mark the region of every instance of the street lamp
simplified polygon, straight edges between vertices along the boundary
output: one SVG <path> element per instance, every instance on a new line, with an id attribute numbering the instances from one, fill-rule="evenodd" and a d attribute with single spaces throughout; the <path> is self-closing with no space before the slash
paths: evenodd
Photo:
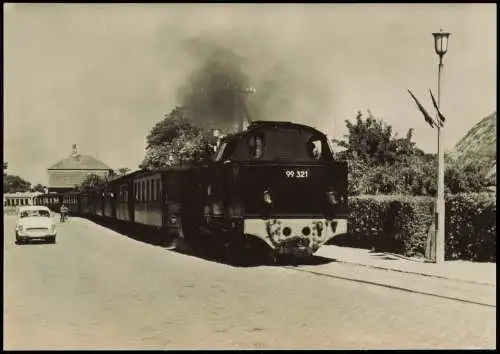
<path id="1" fill-rule="evenodd" d="M 435 263 L 443 263 L 445 259 L 445 211 L 444 188 L 444 152 L 442 144 L 441 133 L 442 123 L 439 116 L 437 119 L 438 122 L 437 127 L 438 172 L 438 185 L 436 207 L 436 256 Z M 448 47 L 448 38 L 451 33 L 444 33 L 441 29 L 440 32 L 433 33 L 435 44 L 435 53 L 439 56 L 438 77 L 438 92 L 437 105 L 439 110 L 440 106 L 441 88 L 441 73 L 443 65 L 442 58 L 446 54 Z"/>

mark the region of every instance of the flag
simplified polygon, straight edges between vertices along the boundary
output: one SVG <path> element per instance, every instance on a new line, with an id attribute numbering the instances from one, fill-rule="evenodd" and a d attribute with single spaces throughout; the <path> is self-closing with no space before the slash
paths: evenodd
<path id="1" fill-rule="evenodd" d="M 443 126 L 445 121 L 445 117 L 443 115 L 440 111 L 435 99 L 433 95 L 431 90 L 429 89 L 432 100 L 435 108 L 436 108 L 438 115 L 439 118 L 441 122 L 441 126 Z"/>
<path id="2" fill-rule="evenodd" d="M 411 96 L 414 100 L 420 110 L 424 116 L 425 121 L 433 128 L 434 126 L 434 121 L 425 109 L 420 103 L 410 90 L 408 88 L 408 91 Z"/>

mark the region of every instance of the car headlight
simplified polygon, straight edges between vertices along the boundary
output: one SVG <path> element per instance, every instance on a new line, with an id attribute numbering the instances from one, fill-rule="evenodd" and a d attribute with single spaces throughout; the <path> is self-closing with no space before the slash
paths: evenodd
<path id="1" fill-rule="evenodd" d="M 18 231 L 22 231 L 23 230 L 23 226 L 19 224 L 19 225 L 16 226 L 16 230 Z"/>
<path id="2" fill-rule="evenodd" d="M 50 229 L 52 233 L 54 233 L 56 229 L 56 225 L 54 224 L 52 224 Z"/>

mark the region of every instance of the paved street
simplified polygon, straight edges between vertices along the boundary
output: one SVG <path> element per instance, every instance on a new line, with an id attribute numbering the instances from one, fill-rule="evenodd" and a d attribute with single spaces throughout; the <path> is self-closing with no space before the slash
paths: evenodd
<path id="1" fill-rule="evenodd" d="M 7 215 L 4 219 L 4 349 L 254 349 L 333 349 L 432 348 L 495 348 L 496 308 L 404 291 L 343 279 L 357 275 L 375 281 L 379 278 L 397 282 L 401 274 L 337 263 L 291 267 L 266 266 L 239 268 L 183 254 L 126 237 L 84 219 L 72 218 L 70 222 L 59 225 L 57 244 L 14 245 L 14 217 Z M 425 278 L 406 274 L 405 282 L 420 282 L 425 288 Z M 325 271 L 332 276 L 320 276 L 310 271 Z M 440 287 L 433 278 L 431 287 Z"/>

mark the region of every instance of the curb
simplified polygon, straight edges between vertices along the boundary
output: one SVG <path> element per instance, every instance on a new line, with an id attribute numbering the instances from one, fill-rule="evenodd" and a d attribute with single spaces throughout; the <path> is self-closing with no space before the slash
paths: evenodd
<path id="1" fill-rule="evenodd" d="M 403 259 L 414 262 L 421 263 L 427 263 L 429 262 L 424 259 L 421 259 L 409 257 L 403 255 L 395 254 L 396 253 L 383 252 L 384 255 Z"/>
<path id="2" fill-rule="evenodd" d="M 418 272 L 401 270 L 401 269 L 385 267 L 353 262 L 348 261 L 344 261 L 337 259 L 336 261 L 340 263 L 355 265 L 370 268 L 383 270 L 387 271 L 391 271 L 409 274 L 419 275 L 423 276 L 449 280 L 466 283 L 470 283 L 480 285 L 494 287 L 497 285 L 495 284 L 489 283 L 469 280 L 453 278 L 445 276 L 430 274 Z"/>

